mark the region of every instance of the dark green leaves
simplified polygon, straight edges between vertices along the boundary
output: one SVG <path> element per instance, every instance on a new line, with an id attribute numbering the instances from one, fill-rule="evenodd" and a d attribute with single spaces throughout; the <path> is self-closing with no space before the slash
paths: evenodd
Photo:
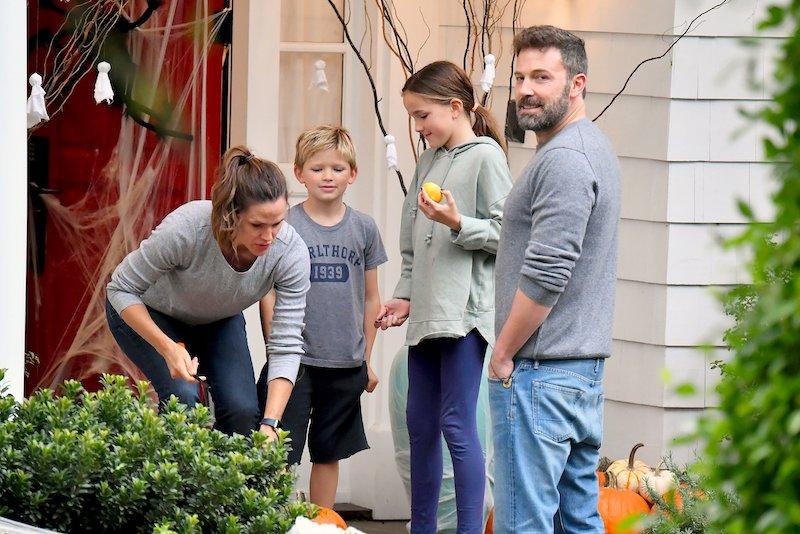
<path id="1" fill-rule="evenodd" d="M 766 19 L 758 26 L 763 29 L 782 27 L 788 36 L 781 44 L 781 52 L 774 69 L 776 93 L 773 100 L 759 114 L 760 120 L 771 127 L 764 143 L 766 156 L 774 163 L 778 188 L 772 199 L 775 210 L 773 222 L 751 224 L 749 229 L 731 244 L 745 249 L 752 258 L 748 265 L 753 284 L 745 288 L 738 288 L 729 295 L 726 311 L 736 319 L 736 325 L 724 336 L 735 356 L 725 365 L 723 379 L 718 388 L 720 406 L 718 414 L 700 423 L 706 451 L 698 467 L 707 478 L 706 485 L 719 496 L 736 495 L 735 499 L 718 497 L 709 508 L 712 530 L 735 534 L 800 532 L 800 402 L 800 226 L 800 136 L 796 130 L 800 113 L 800 0 L 792 0 L 768 8 Z M 740 203 L 740 211 L 752 222 L 755 216 L 746 204 Z"/>
<path id="2" fill-rule="evenodd" d="M 159 416 L 147 399 L 148 384 L 140 382 L 133 393 L 123 377 L 107 375 L 102 378 L 103 390 L 88 394 L 77 381 L 65 382 L 57 395 L 44 389 L 20 405 L 11 397 L 0 394 L 0 515 L 27 523 L 64 532 L 133 532 L 196 533 L 207 532 L 282 533 L 288 530 L 295 517 L 307 513 L 306 505 L 290 502 L 294 474 L 286 466 L 285 434 L 277 444 L 266 444 L 263 434 L 230 437 L 211 429 L 211 415 L 205 406 L 188 409 L 171 398 Z"/>

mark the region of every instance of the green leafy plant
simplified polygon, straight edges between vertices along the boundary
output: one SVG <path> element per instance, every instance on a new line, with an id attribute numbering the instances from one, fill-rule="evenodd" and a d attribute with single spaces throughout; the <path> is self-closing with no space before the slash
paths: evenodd
<path id="1" fill-rule="evenodd" d="M 101 391 L 87 393 L 77 381 L 66 381 L 58 396 L 49 390 L 40 390 L 22 404 L 0 390 L 0 516 L 62 532 L 167 532 L 285 533 L 297 516 L 311 512 L 307 505 L 290 501 L 294 474 L 286 466 L 286 434 L 270 445 L 262 434 L 255 432 L 250 436 L 227 435 L 211 429 L 211 415 L 204 405 L 189 409 L 172 397 L 158 414 L 148 399 L 146 382 L 138 383 L 135 395 L 121 376 L 103 375 Z"/>
<path id="2" fill-rule="evenodd" d="M 677 481 L 676 488 L 661 496 L 650 488 L 649 494 L 653 502 L 651 513 L 642 526 L 644 534 L 701 534 L 712 531 L 709 527 L 708 508 L 715 495 L 706 488 L 705 480 L 692 470 L 692 466 L 678 466 L 669 455 L 662 460 L 663 467 L 675 474 Z"/>
<path id="3" fill-rule="evenodd" d="M 736 290 L 729 300 L 737 324 L 725 335 L 734 355 L 725 366 L 723 379 L 718 388 L 720 407 L 718 413 L 702 422 L 700 431 L 705 443 L 705 452 L 699 466 L 709 488 L 718 496 L 709 508 L 711 528 L 729 533 L 777 533 L 800 532 L 800 376 L 800 195 L 800 132 L 797 127 L 800 116 L 800 0 L 793 0 L 769 7 L 767 17 L 759 27 L 788 29 L 789 37 L 783 41 L 775 70 L 776 93 L 772 102 L 758 115 L 773 130 L 764 142 L 766 156 L 774 162 L 778 188 L 772 199 L 775 210 L 773 222 L 759 223 L 748 205 L 740 202 L 740 210 L 749 219 L 748 229 L 732 244 L 752 251 L 748 267 L 753 282 L 749 288 Z"/>

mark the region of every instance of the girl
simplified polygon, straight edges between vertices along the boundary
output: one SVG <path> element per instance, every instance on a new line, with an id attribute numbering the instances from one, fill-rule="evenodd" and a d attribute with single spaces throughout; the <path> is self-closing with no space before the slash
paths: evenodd
<path id="1" fill-rule="evenodd" d="M 441 436 L 443 432 L 453 460 L 459 533 L 481 533 L 485 477 L 484 461 L 476 426 L 476 407 L 485 351 L 494 341 L 493 269 L 502 219 L 502 205 L 512 185 L 503 139 L 489 111 L 478 104 L 468 75 L 452 62 L 438 61 L 423 68 L 408 79 L 402 90 L 404 104 L 418 131 L 432 147 L 420 156 L 411 188 L 419 193 L 408 195 L 403 207 L 400 239 L 402 260 L 401 275 L 392 299 L 385 303 L 376 321 L 383 330 L 409 321 L 406 341 L 409 346 L 407 415 L 411 458 L 411 533 L 436 533 L 437 506 L 442 475 Z M 443 203 L 436 203 L 420 185 L 430 181 L 442 187 Z"/>
<path id="2" fill-rule="evenodd" d="M 285 178 L 275 164 L 255 157 L 246 147 L 233 147 L 226 152 L 210 201 L 192 201 L 176 209 L 116 268 L 107 287 L 107 317 L 112 334 L 123 351 L 151 381 L 161 402 L 174 395 L 191 407 L 199 400 L 197 373 L 206 375 L 214 399 L 216 426 L 222 432 L 247 434 L 257 427 L 260 418 L 254 374 L 246 337 L 243 310 L 263 298 L 274 285 L 276 296 L 272 326 L 267 344 L 269 393 L 259 430 L 272 439 L 294 382 L 302 353 L 302 330 L 310 270 L 307 248 L 294 230 L 284 222 L 288 196 Z"/>

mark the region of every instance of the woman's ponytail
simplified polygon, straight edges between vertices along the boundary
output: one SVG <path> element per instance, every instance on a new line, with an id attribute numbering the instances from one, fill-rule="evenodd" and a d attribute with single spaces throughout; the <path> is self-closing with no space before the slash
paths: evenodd
<path id="1" fill-rule="evenodd" d="M 239 222 L 239 214 L 251 205 L 266 202 L 273 202 L 281 198 L 288 201 L 288 190 L 285 178 L 278 166 L 271 162 L 257 157 L 245 146 L 236 146 L 227 150 L 223 156 L 221 165 L 217 172 L 217 178 L 211 192 L 212 206 L 211 222 L 214 236 L 222 248 L 232 247 L 235 253 L 236 248 L 234 242 Z"/>

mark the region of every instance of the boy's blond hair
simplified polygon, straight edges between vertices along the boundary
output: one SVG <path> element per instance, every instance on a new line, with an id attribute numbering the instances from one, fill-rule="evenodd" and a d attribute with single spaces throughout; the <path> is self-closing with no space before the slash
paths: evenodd
<path id="1" fill-rule="evenodd" d="M 294 165 L 300 168 L 317 153 L 328 150 L 336 150 L 353 170 L 357 169 L 355 148 L 349 133 L 345 128 L 329 125 L 322 125 L 307 130 L 300 135 L 296 144 Z"/>

